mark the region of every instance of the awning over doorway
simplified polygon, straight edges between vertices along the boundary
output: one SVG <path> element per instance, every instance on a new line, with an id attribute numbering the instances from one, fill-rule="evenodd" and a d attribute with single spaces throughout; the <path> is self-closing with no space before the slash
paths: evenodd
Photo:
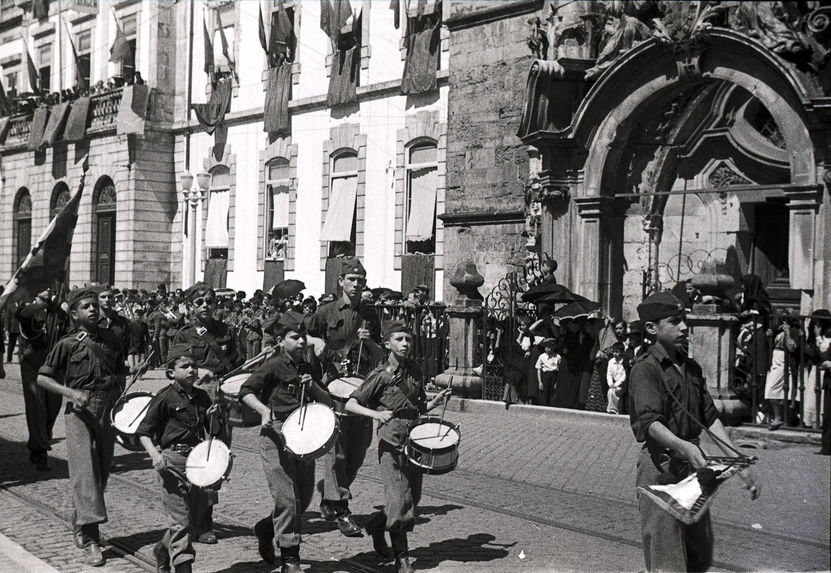
<path id="1" fill-rule="evenodd" d="M 357 177 L 333 179 L 330 193 L 329 206 L 326 220 L 321 233 L 321 241 L 350 241 L 355 209 L 357 188 Z"/>
<path id="2" fill-rule="evenodd" d="M 228 222 L 229 200 L 229 190 L 221 190 L 219 191 L 211 191 L 208 206 L 208 213 L 205 234 L 205 246 L 209 248 L 227 248 L 229 245 Z"/>

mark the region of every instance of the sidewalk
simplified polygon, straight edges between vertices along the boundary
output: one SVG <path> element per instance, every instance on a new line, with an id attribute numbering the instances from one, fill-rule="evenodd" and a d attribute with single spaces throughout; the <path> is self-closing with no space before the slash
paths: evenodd
<path id="1" fill-rule="evenodd" d="M 59 571 L 41 559 L 25 550 L 25 549 L 1 533 L 0 534 L 0 573 L 60 573 Z"/>

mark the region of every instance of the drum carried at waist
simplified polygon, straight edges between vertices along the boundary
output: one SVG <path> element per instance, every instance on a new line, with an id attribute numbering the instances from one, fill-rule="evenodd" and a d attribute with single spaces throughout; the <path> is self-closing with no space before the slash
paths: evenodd
<path id="1" fill-rule="evenodd" d="M 188 480 L 192 485 L 203 488 L 220 485 L 230 474 L 232 466 L 232 456 L 228 447 L 218 437 L 203 441 L 195 446 L 188 455 L 186 461 L 185 473 Z"/>
<path id="2" fill-rule="evenodd" d="M 334 402 L 334 409 L 340 415 L 352 415 L 345 412 L 345 405 L 353 393 L 361 386 L 364 381 L 362 378 L 351 376 L 345 376 L 331 380 L 328 385 L 327 389 L 332 397 Z"/>
<path id="3" fill-rule="evenodd" d="M 116 441 L 126 449 L 133 451 L 145 451 L 135 433 L 145 416 L 153 394 L 145 392 L 135 392 L 123 395 L 116 403 L 110 413 L 111 424 L 116 434 Z"/>
<path id="4" fill-rule="evenodd" d="M 298 408 L 287 417 L 282 427 L 282 432 L 287 452 L 294 457 L 303 461 L 313 460 L 322 456 L 334 446 L 339 433 L 339 424 L 334 411 L 324 404 L 313 402 Z"/>
<path id="5" fill-rule="evenodd" d="M 259 425 L 260 421 L 260 417 L 258 413 L 243 403 L 239 399 L 239 393 L 242 386 L 252 373 L 242 373 L 229 377 L 220 384 L 219 389 L 223 400 L 229 410 L 229 422 L 231 426 L 250 427 Z"/>
<path id="6" fill-rule="evenodd" d="M 435 417 L 424 417 L 411 427 L 404 450 L 409 461 L 427 474 L 436 475 L 447 473 L 455 469 L 458 462 L 458 451 L 461 435 L 459 426 Z"/>

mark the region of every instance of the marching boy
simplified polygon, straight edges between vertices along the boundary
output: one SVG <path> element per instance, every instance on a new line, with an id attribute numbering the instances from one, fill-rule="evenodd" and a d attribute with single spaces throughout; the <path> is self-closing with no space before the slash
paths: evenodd
<path id="1" fill-rule="evenodd" d="M 67 456 L 72 506 L 72 520 L 75 546 L 83 550 L 83 560 L 89 566 L 99 566 L 105 563 L 100 547 L 99 524 L 107 522 L 104 492 L 110 471 L 114 448 L 115 435 L 109 419 L 113 403 L 123 388 L 125 369 L 120 340 L 107 328 L 98 328 L 98 292 L 89 288 L 76 288 L 70 292 L 66 299 L 76 331 L 59 340 L 38 371 L 37 384 L 48 392 L 61 395 L 68 401 L 65 413 Z"/>
<path id="2" fill-rule="evenodd" d="M 219 411 L 219 404 L 213 404 L 207 392 L 194 386 L 198 370 L 187 346 L 177 345 L 169 349 L 166 376 L 173 382 L 154 396 L 148 405 L 146 414 L 135 433 L 149 455 L 160 477 L 162 488 L 162 500 L 169 523 L 168 529 L 153 550 L 159 572 L 170 572 L 172 563 L 175 573 L 190 573 L 195 556 L 193 545 L 194 529 L 207 510 L 208 502 L 206 491 L 188 483 L 185 473 L 187 456 L 194 447 L 204 440 L 206 432 L 216 436 L 220 432 L 221 416 L 217 416 L 212 425 L 213 414 Z"/>
<path id="3" fill-rule="evenodd" d="M 242 386 L 239 395 L 242 402 L 261 415 L 260 451 L 267 482 L 274 501 L 274 507 L 270 517 L 257 523 L 254 529 L 260 554 L 267 563 L 272 564 L 276 561 L 275 546 L 280 550 L 282 561 L 281 573 L 300 573 L 301 516 L 312 499 L 315 483 L 315 460 L 298 460 L 287 452 L 282 434 L 283 424 L 290 414 L 302 405 L 301 398 L 306 402 L 317 401 L 331 407 L 332 401 L 327 391 L 319 385 L 322 375 L 320 364 L 307 346 L 305 330 L 301 325 L 303 315 L 289 310 L 271 327 L 275 344 L 281 351 L 256 369 Z"/>
<path id="4" fill-rule="evenodd" d="M 385 501 L 383 510 L 375 514 L 366 525 L 366 530 L 372 537 L 375 550 L 380 556 L 389 556 L 390 552 L 385 537 L 385 530 L 389 532 L 398 573 L 409 573 L 413 570 L 408 558 L 407 532 L 412 531 L 415 520 L 415 507 L 420 500 L 422 488 L 422 475 L 419 469 L 410 463 L 403 451 L 410 428 L 420 415 L 434 408 L 450 396 L 450 388 L 443 390 L 427 404 L 420 367 L 408 359 L 412 343 L 411 333 L 403 322 L 395 321 L 386 325 L 384 345 L 390 354 L 388 360 L 371 372 L 360 388 L 354 392 L 345 407 L 347 412 L 375 419 L 378 423 L 378 453 L 383 482 Z"/>

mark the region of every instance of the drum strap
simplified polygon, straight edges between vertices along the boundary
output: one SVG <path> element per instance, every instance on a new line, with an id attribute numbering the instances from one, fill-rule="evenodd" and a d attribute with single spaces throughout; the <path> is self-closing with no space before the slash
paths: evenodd
<path id="1" fill-rule="evenodd" d="M 226 355 L 225 355 L 212 337 L 205 337 L 201 335 L 213 353 L 220 361 L 225 369 L 226 372 L 229 372 L 233 370 L 233 365 L 231 365 Z"/>

